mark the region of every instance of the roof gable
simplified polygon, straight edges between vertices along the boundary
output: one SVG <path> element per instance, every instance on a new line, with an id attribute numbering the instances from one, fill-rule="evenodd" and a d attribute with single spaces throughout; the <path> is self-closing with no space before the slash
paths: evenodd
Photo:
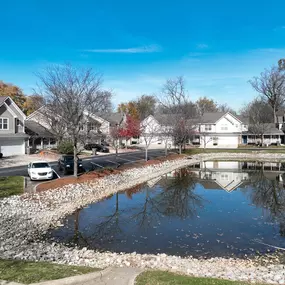
<path id="1" fill-rule="evenodd" d="M 204 113 L 204 114 L 201 118 L 201 123 L 210 123 L 214 124 L 216 123 L 227 115 L 229 115 L 233 118 L 243 124 L 242 117 L 235 115 L 229 112 L 207 112 L 209 113 Z"/>
<path id="2" fill-rule="evenodd" d="M 26 119 L 26 115 L 23 112 L 13 100 L 8 96 L 4 97 L 6 96 L 0 96 L 0 108 L 2 105 L 6 105 L 6 106 L 10 113 L 12 112 L 14 116 L 15 114 L 15 112 L 11 109 L 9 105 L 9 100 L 11 104 L 24 119 Z"/>

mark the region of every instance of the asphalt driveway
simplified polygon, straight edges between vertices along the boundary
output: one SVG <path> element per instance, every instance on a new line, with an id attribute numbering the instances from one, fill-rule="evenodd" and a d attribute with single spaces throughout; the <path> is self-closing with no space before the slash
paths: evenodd
<path id="1" fill-rule="evenodd" d="M 144 151 L 138 151 L 134 152 L 129 152 L 118 154 L 118 157 L 114 154 L 103 155 L 91 157 L 86 158 L 82 159 L 83 168 L 87 171 L 94 170 L 98 170 L 105 167 L 110 167 L 115 168 L 121 165 L 129 164 L 134 163 L 145 158 L 145 154 Z M 0 168 L 0 176 L 21 176 L 28 177 L 27 166 L 18 166 L 16 167 L 12 167 Z M 149 160 L 163 155 L 165 151 L 161 150 L 148 150 Z M 60 177 L 66 176 L 58 169 L 57 160 L 53 162 L 49 162 L 55 172 L 54 178 L 57 178 L 57 174 Z"/>

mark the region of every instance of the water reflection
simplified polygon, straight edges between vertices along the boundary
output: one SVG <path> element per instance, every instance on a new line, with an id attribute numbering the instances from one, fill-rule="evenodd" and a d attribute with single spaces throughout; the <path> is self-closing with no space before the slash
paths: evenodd
<path id="1" fill-rule="evenodd" d="M 66 219 L 64 227 L 50 231 L 50 235 L 58 241 L 99 249 L 118 251 L 149 253 L 165 252 L 170 254 L 189 255 L 213 255 L 217 256 L 247 254 L 272 249 L 254 241 L 257 240 L 278 246 L 285 247 L 285 193 L 283 184 L 284 170 L 283 164 L 239 162 L 220 162 L 216 161 L 203 163 L 187 168 L 179 169 L 150 181 L 146 184 L 139 185 L 122 193 L 118 193 L 106 200 L 77 211 Z"/>

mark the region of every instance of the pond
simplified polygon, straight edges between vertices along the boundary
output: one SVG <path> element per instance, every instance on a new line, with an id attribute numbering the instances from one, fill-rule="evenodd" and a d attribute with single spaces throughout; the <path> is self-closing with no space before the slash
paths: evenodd
<path id="1" fill-rule="evenodd" d="M 267 163 L 209 161 L 194 166 L 176 170 L 142 185 L 114 195 L 100 202 L 92 204 L 63 219 L 64 226 L 50 230 L 47 238 L 70 245 L 76 245 L 93 249 L 120 252 L 155 253 L 164 253 L 172 255 L 203 257 L 220 256 L 246 256 L 258 253 L 270 252 L 276 250 L 272 246 L 285 248 L 285 192 L 283 182 L 285 169 L 283 164 Z"/>

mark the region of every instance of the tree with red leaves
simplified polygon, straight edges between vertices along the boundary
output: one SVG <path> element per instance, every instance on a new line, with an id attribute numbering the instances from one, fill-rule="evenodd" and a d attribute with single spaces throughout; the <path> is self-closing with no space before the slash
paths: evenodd
<path id="1" fill-rule="evenodd" d="M 141 132 L 140 125 L 140 121 L 137 119 L 129 115 L 127 115 L 126 118 L 126 122 L 124 126 L 119 129 L 119 136 L 125 138 L 126 142 L 126 147 L 127 145 L 127 141 L 131 139 L 132 137 L 136 137 L 140 136 Z"/>

